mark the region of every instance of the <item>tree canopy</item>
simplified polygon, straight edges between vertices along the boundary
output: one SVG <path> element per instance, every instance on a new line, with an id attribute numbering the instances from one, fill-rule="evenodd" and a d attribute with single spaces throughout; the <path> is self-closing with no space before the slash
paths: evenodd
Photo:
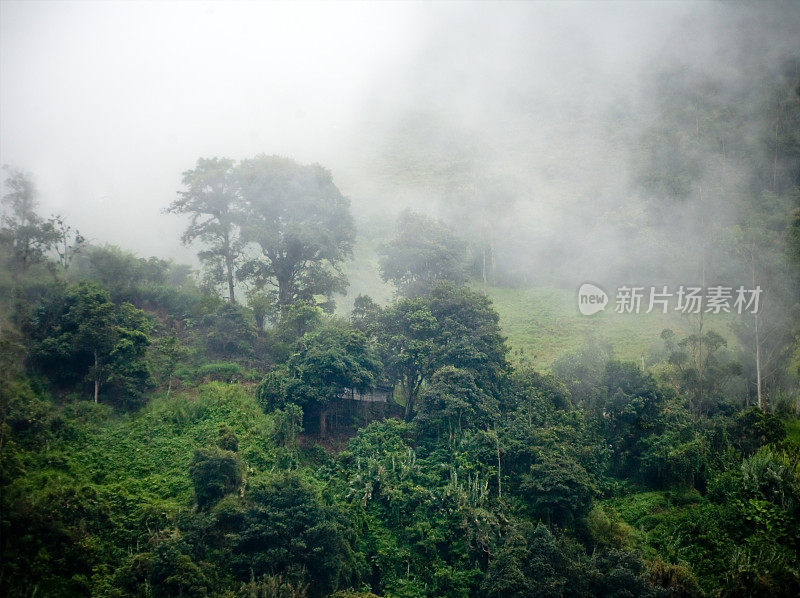
<path id="1" fill-rule="evenodd" d="M 382 277 L 386 281 L 391 281 L 402 295 L 411 296 L 428 291 L 439 282 L 446 281 L 459 285 L 466 281 L 466 244 L 448 227 L 441 222 L 410 211 L 403 211 L 398 218 L 395 237 L 381 247 L 379 263 Z"/>
<path id="2" fill-rule="evenodd" d="M 247 215 L 242 227 L 244 240 L 257 246 L 259 255 L 248 260 L 242 267 L 241 275 L 258 286 L 267 286 L 276 289 L 279 305 L 286 307 L 296 300 L 313 301 L 317 295 L 330 299 L 332 294 L 346 290 L 347 282 L 341 268 L 342 264 L 352 253 L 355 231 L 348 201 L 334 185 L 330 171 L 318 165 L 302 165 L 288 158 L 261 155 L 241 162 L 238 169 L 242 201 Z"/>
<path id="3" fill-rule="evenodd" d="M 179 192 L 179 197 L 167 208 L 168 212 L 187 214 L 191 217 L 189 225 L 183 234 L 183 242 L 188 244 L 198 240 L 207 246 L 197 255 L 206 266 L 208 276 L 213 284 L 226 283 L 230 302 L 235 302 L 235 278 L 243 247 L 239 232 L 242 220 L 239 186 L 233 161 L 226 158 L 199 158 L 194 169 L 183 172 L 183 183 L 187 190 Z"/>

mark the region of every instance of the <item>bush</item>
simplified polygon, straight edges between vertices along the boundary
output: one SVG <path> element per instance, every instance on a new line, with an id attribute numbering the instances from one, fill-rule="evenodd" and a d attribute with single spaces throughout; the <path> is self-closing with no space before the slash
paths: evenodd
<path id="1" fill-rule="evenodd" d="M 202 448 L 195 451 L 190 469 L 190 473 L 194 487 L 198 508 L 203 509 L 212 505 L 225 495 L 235 491 L 242 482 L 241 462 L 237 454 L 231 451 L 223 450 L 216 447 Z"/>
<path id="2" fill-rule="evenodd" d="M 234 382 L 242 381 L 244 377 L 244 372 L 238 364 L 233 362 L 213 362 L 199 366 L 195 371 L 196 381 L 204 383 L 214 381 L 231 383 Z"/>
<path id="3" fill-rule="evenodd" d="M 597 543 L 604 546 L 614 548 L 627 548 L 631 546 L 632 542 L 633 529 L 626 522 L 622 521 L 616 511 L 609 505 L 597 506 L 589 513 L 587 519 L 587 527 L 593 540 Z"/>

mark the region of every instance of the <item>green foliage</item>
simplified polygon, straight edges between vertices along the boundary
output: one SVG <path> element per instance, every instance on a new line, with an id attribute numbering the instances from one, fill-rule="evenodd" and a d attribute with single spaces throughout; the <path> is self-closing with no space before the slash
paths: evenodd
<path id="1" fill-rule="evenodd" d="M 7 250 L 10 261 L 8 265 L 16 277 L 21 272 L 25 272 L 31 265 L 44 261 L 46 252 L 58 241 L 59 237 L 53 221 L 45 221 L 37 213 L 38 204 L 37 191 L 30 175 L 21 171 L 12 169 L 7 166 L 3 168 L 9 173 L 5 183 L 10 191 L 1 199 L 4 210 L 0 232 L 0 243 Z"/>
<path id="2" fill-rule="evenodd" d="M 217 442 L 217 446 L 224 451 L 238 452 L 238 438 L 234 431 L 226 424 L 221 424 L 219 431 L 219 436 Z"/>
<path id="3" fill-rule="evenodd" d="M 304 300 L 278 306 L 269 277 L 256 282 L 249 309 L 212 297 L 189 301 L 172 265 L 104 248 L 79 255 L 76 268 L 109 285 L 48 286 L 34 311 L 19 303 L 14 321 L 24 323 L 24 337 L 6 329 L 0 344 L 0 380 L 1 582 L 5 588 L 34 588 L 39 595 L 205 596 L 648 596 L 793 592 L 797 586 L 800 488 L 795 450 L 784 432 L 795 424 L 758 410 L 737 413 L 724 383 L 715 391 L 721 400 L 691 411 L 637 364 L 611 361 L 611 349 L 598 341 L 554 363 L 552 374 L 509 365 L 498 316 L 488 298 L 453 284 L 425 285 L 425 292 L 381 307 L 364 296 L 356 300 L 350 323 L 324 316 L 304 279 L 293 291 Z M 70 332 L 83 343 L 103 344 L 103 324 L 111 320 L 118 348 L 103 386 L 104 398 L 123 389 L 122 377 L 136 381 L 136 367 L 148 366 L 167 392 L 155 394 L 142 410 L 125 413 L 65 396 L 51 402 L 43 379 L 26 370 L 26 340 L 38 350 L 72 344 L 45 340 L 69 333 L 73 322 L 102 324 Z M 324 438 L 326 418 L 350 391 L 394 386 L 409 410 L 410 422 L 384 419 L 358 430 L 340 451 L 350 431 L 339 425 L 332 438 Z M 53 380 L 52 391 L 86 390 L 66 351 L 40 370 Z M 156 337 L 146 360 L 133 332 Z M 143 313 L 122 299 L 152 311 L 158 325 L 151 327 Z M 20 297 L 37 297 L 35 287 L 22 285 Z M 308 425 L 310 413 L 320 416 L 320 429 Z M 195 385 L 209 378 L 239 383 Z M 170 393 L 173 379 L 181 379 L 180 393 Z M 662 491 L 640 493 L 642 482 Z M 259 387 L 249 388 L 258 367 Z"/>
<path id="4" fill-rule="evenodd" d="M 264 575 L 258 581 L 253 577 L 247 584 L 243 584 L 237 595 L 242 598 L 306 598 L 308 594 L 309 583 L 293 583 L 285 579 L 280 575 Z M 338 597 L 349 598 L 358 598 L 362 594 L 344 591 L 333 594 Z"/>
<path id="5" fill-rule="evenodd" d="M 422 387 L 438 368 L 448 365 L 471 371 L 478 387 L 496 396 L 501 379 L 507 368 L 505 340 L 500 333 L 497 315 L 487 297 L 466 289 L 442 283 L 425 296 L 401 299 L 381 312 L 376 337 L 383 359 L 387 378 L 393 383 L 399 383 L 406 401 L 406 419 L 410 419 L 414 413 L 416 400 Z"/>
<path id="6" fill-rule="evenodd" d="M 94 382 L 94 401 L 98 400 L 101 386 L 108 385 L 112 396 L 121 398 L 126 401 L 136 400 L 149 383 L 149 373 L 145 359 L 145 351 L 150 342 L 149 336 L 151 325 L 145 314 L 128 303 L 115 306 L 107 292 L 93 283 L 82 282 L 46 299 L 37 311 L 35 317 L 25 324 L 29 341 L 32 362 L 56 384 L 74 385 L 83 382 Z"/>
<path id="7" fill-rule="evenodd" d="M 668 563 L 660 559 L 655 559 L 649 566 L 649 577 L 652 584 L 657 587 L 664 588 L 669 596 L 694 597 L 699 597 L 704 595 L 695 576 L 688 565 L 679 565 Z"/>
<path id="8" fill-rule="evenodd" d="M 776 449 L 764 446 L 742 463 L 742 481 L 746 494 L 756 499 L 769 501 L 782 509 L 788 517 L 793 518 L 800 525 L 800 451 L 796 448 L 789 450 Z M 800 534 L 797 530 L 795 539 L 800 542 Z M 780 534 L 774 533 L 770 535 L 781 537 Z"/>
<path id="9" fill-rule="evenodd" d="M 308 591 L 311 596 L 323 596 L 345 584 L 353 571 L 352 531 L 340 509 L 325 504 L 315 488 L 297 474 L 285 473 L 251 481 L 248 488 L 241 530 L 236 534 L 233 545 L 233 566 L 240 576 L 283 575 L 296 583 L 302 582 L 306 575 L 316 583 Z"/>
<path id="10" fill-rule="evenodd" d="M 606 365 L 613 355 L 612 347 L 592 340 L 574 352 L 564 354 L 553 362 L 551 370 L 568 388 L 572 397 L 582 406 L 589 407 L 593 402 L 597 389 L 601 385 Z"/>
<path id="11" fill-rule="evenodd" d="M 659 487 L 692 487 L 702 486 L 708 473 L 711 456 L 711 445 L 701 431 L 696 430 L 691 426 L 681 426 L 681 427 L 665 430 L 661 435 L 649 437 L 647 443 L 648 447 L 642 458 L 642 466 L 648 477 Z"/>
<path id="12" fill-rule="evenodd" d="M 630 548 L 633 542 L 633 528 L 620 518 L 612 506 L 608 505 L 596 505 L 587 517 L 587 529 L 594 542 L 601 546 L 621 549 Z"/>
<path id="13" fill-rule="evenodd" d="M 466 244 L 461 240 L 443 223 L 433 220 L 423 215 L 405 211 L 398 218 L 395 237 L 381 247 L 380 268 L 384 281 L 391 281 L 401 295 L 412 296 L 424 293 L 430 290 L 439 282 L 448 281 L 460 286 L 466 282 Z"/>
<path id="14" fill-rule="evenodd" d="M 241 381 L 244 375 L 244 373 L 240 365 L 234 362 L 214 362 L 205 364 L 195 369 L 195 376 L 198 381 L 205 382 L 213 381 L 228 382 Z"/>
<path id="15" fill-rule="evenodd" d="M 179 366 L 180 362 L 185 360 L 189 355 L 189 349 L 181 344 L 179 339 L 172 335 L 159 338 L 151 345 L 151 369 L 156 375 L 162 385 L 166 384 L 168 393 L 171 391 L 173 379 Z"/>
<path id="16" fill-rule="evenodd" d="M 274 292 L 269 291 L 252 289 L 247 293 L 248 305 L 252 311 L 258 333 L 260 334 L 266 331 L 267 325 L 276 323 L 279 319 L 280 312 Z"/>
<path id="17" fill-rule="evenodd" d="M 256 336 L 256 330 L 248 312 L 242 307 L 232 303 L 224 303 L 217 308 L 215 312 L 206 315 L 203 322 L 207 330 L 206 341 L 208 348 L 212 354 L 221 357 L 245 357 L 253 354 L 253 346 Z"/>
<path id="18" fill-rule="evenodd" d="M 365 335 L 344 321 L 330 320 L 313 332 L 306 334 L 299 344 L 298 351 L 291 356 L 287 363 L 288 377 L 281 377 L 280 373 L 275 372 L 267 377 L 258 390 L 260 399 L 265 406 L 280 404 L 282 400 L 278 393 L 285 392 L 284 399 L 306 409 L 318 411 L 320 418 L 320 434 L 325 435 L 326 431 L 325 410 L 330 403 L 339 400 L 352 391 L 365 392 L 375 388 L 380 365 Z"/>
<path id="19" fill-rule="evenodd" d="M 767 444 L 780 442 L 786 435 L 786 427 L 783 421 L 778 417 L 762 410 L 756 406 L 738 413 L 729 426 L 729 432 L 733 445 L 745 456 L 749 456 L 756 452 L 760 447 Z"/>
<path id="20" fill-rule="evenodd" d="M 530 467 L 529 473 L 522 477 L 519 490 L 531 506 L 534 516 L 543 520 L 561 525 L 570 524 L 586 515 L 593 499 L 597 493 L 596 483 L 593 478 L 577 461 L 561 455 L 542 455 Z"/>
<path id="21" fill-rule="evenodd" d="M 687 398 L 690 412 L 713 413 L 722 401 L 728 381 L 742 372 L 741 365 L 725 354 L 723 350 L 727 345 L 727 340 L 712 330 L 702 333 L 693 333 L 676 342 L 674 331 L 665 329 L 661 334 L 668 354 L 668 362 L 672 368 L 674 380 L 681 393 Z"/>
<path id="22" fill-rule="evenodd" d="M 197 504 L 199 508 L 204 509 L 212 505 L 226 494 L 233 492 L 238 488 L 242 481 L 241 463 L 235 452 L 214 447 L 197 449 L 194 454 L 190 468 L 190 473 L 194 487 Z"/>
<path id="23" fill-rule="evenodd" d="M 298 436 L 302 432 L 303 414 L 301 407 L 293 403 L 289 403 L 282 409 L 276 409 L 273 413 L 274 428 L 273 435 L 276 445 L 284 447 L 290 450 L 294 450 L 297 448 Z"/>
<path id="24" fill-rule="evenodd" d="M 665 391 L 658 387 L 652 376 L 644 373 L 636 364 L 628 362 L 609 361 L 606 365 L 599 392 L 597 393 L 593 409 L 605 436 L 611 444 L 616 471 L 627 473 L 639 469 L 640 460 L 649 437 L 660 432 L 663 428 L 661 415 L 665 405 L 666 395 Z"/>
<path id="25" fill-rule="evenodd" d="M 226 285 L 230 303 L 235 303 L 235 280 L 237 269 L 242 257 L 243 243 L 239 235 L 242 207 L 232 160 L 224 158 L 198 159 L 195 169 L 183 172 L 183 182 L 186 190 L 179 193 L 179 197 L 168 207 L 167 212 L 191 215 L 191 220 L 181 240 L 187 245 L 199 239 L 206 247 L 197 255 L 205 265 L 207 276 L 213 286 Z"/>
<path id="26" fill-rule="evenodd" d="M 256 398 L 259 404 L 266 413 L 285 404 L 287 393 L 287 386 L 289 382 L 289 377 L 288 370 L 285 366 L 274 369 L 267 374 L 257 388 L 256 393 Z"/>
<path id="27" fill-rule="evenodd" d="M 95 281 L 106 289 L 115 303 L 129 302 L 142 309 L 154 312 L 159 320 L 172 327 L 183 327 L 186 322 L 199 318 L 203 312 L 202 298 L 191 276 L 189 267 L 153 257 L 145 259 L 111 245 L 88 247 L 75 258 L 71 276 Z"/>
<path id="28" fill-rule="evenodd" d="M 322 322 L 322 315 L 320 309 L 306 302 L 300 301 L 292 304 L 282 311 L 278 326 L 278 337 L 283 341 L 290 344 L 295 342 L 307 334 L 312 332 L 318 328 Z"/>
<path id="29" fill-rule="evenodd" d="M 591 572 L 591 563 L 562 537 L 556 536 L 543 524 L 518 523 L 507 531 L 497 552 L 490 561 L 481 588 L 482 595 L 493 597 L 514 596 L 591 595 L 587 586 L 588 579 Z"/>
<path id="30" fill-rule="evenodd" d="M 313 303 L 317 295 L 324 295 L 330 303 L 332 294 L 346 290 L 347 283 L 341 268 L 342 262 L 352 255 L 355 230 L 347 199 L 336 188 L 329 171 L 318 165 L 301 165 L 288 158 L 262 155 L 241 162 L 236 169 L 242 201 L 247 207 L 246 219 L 241 223 L 243 239 L 256 245 L 260 252 L 259 256 L 246 262 L 240 270 L 240 276 L 254 281 L 257 286 L 271 285 L 277 288 L 279 305 L 285 307 L 298 300 Z"/>
<path id="31" fill-rule="evenodd" d="M 468 371 L 449 366 L 445 366 L 434 372 L 429 383 L 421 397 L 419 409 L 415 419 L 423 430 L 429 433 L 436 431 L 436 437 L 446 433 L 452 443 L 465 429 L 475 427 L 485 427 L 497 416 L 497 404 L 493 397 L 483 392 L 476 386 L 473 375 Z"/>

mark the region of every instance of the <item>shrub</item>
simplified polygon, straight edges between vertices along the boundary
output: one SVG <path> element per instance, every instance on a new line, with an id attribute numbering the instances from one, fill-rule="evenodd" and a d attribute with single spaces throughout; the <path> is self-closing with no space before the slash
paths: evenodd
<path id="1" fill-rule="evenodd" d="M 225 495 L 234 491 L 238 488 L 242 481 L 241 466 L 241 461 L 236 453 L 214 447 L 209 448 L 202 448 L 195 451 L 190 469 L 190 473 L 194 487 L 198 507 L 202 509 L 212 505 Z"/>

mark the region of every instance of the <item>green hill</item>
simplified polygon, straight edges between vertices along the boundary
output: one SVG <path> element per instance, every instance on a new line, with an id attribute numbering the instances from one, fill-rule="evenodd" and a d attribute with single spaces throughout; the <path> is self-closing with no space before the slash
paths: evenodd
<path id="1" fill-rule="evenodd" d="M 681 336 L 696 330 L 699 322 L 698 316 L 686 316 L 675 313 L 617 314 L 610 304 L 606 310 L 590 316 L 583 316 L 577 309 L 575 291 L 553 287 L 523 288 L 489 287 L 487 291 L 500 317 L 501 326 L 508 339 L 514 358 L 519 361 L 527 360 L 539 368 L 546 368 L 561 355 L 577 349 L 590 339 L 611 345 L 617 358 L 638 361 L 644 356 L 646 361 L 662 347 L 660 332 L 668 327 Z M 737 346 L 729 325 L 734 318 L 728 314 L 710 315 L 705 316 L 704 327 L 712 329 L 728 340 L 730 350 Z"/>

